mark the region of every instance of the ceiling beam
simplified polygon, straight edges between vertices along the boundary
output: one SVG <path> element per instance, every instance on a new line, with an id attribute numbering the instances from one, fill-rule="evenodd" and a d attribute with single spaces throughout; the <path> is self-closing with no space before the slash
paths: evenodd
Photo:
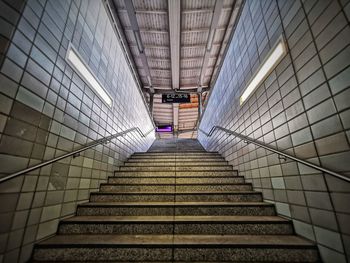
<path id="1" fill-rule="evenodd" d="M 185 45 L 181 46 L 181 49 L 197 48 L 206 48 L 207 43 L 202 43 L 204 44 L 189 45 Z M 218 43 L 213 43 L 212 46 L 220 46 L 221 44 L 221 42 L 216 42 Z"/>
<path id="2" fill-rule="evenodd" d="M 181 21 L 180 23 L 181 17 L 181 0 L 168 0 L 168 12 L 169 20 L 170 42 L 171 61 L 172 75 L 172 89 L 179 89 L 179 78 L 180 58 L 180 38 L 181 36 L 180 31 Z"/>
<path id="3" fill-rule="evenodd" d="M 204 78 L 205 76 L 205 72 L 207 68 L 207 65 L 209 61 L 211 50 L 212 48 L 215 35 L 216 28 L 218 27 L 219 20 L 223 7 L 223 0 L 216 0 L 215 7 L 212 19 L 208 38 L 206 48 L 205 55 L 203 61 L 201 73 L 199 79 L 199 86 L 203 85 Z"/>
<path id="4" fill-rule="evenodd" d="M 149 56 L 147 57 L 151 60 L 163 60 L 164 59 L 170 61 L 170 57 L 166 56 L 157 56 L 159 57 L 155 56 Z"/>
<path id="5" fill-rule="evenodd" d="M 202 28 L 195 28 L 183 30 L 182 29 L 181 33 L 193 33 L 202 32 L 206 32 L 210 30 L 210 28 L 206 27 Z M 217 30 L 222 31 L 220 30 L 224 30 L 227 28 L 225 27 L 218 27 Z"/>
<path id="6" fill-rule="evenodd" d="M 167 15 L 167 10 L 163 9 L 156 10 L 142 9 L 138 9 L 136 10 L 135 10 L 137 14 L 158 14 Z M 124 13 L 128 11 L 125 9 L 118 9 L 119 14 L 120 13 Z"/>
<path id="7" fill-rule="evenodd" d="M 175 90 L 179 89 L 180 81 L 180 48 L 181 28 L 180 30 L 181 24 L 181 0 L 168 0 L 168 12 L 169 20 L 170 42 L 171 63 L 172 75 L 172 88 Z M 173 107 L 173 119 L 174 131 L 177 131 L 178 127 L 179 104 L 174 102 Z"/>
<path id="8" fill-rule="evenodd" d="M 154 86 L 155 94 L 173 94 L 177 93 L 176 91 L 168 89 L 165 89 L 165 87 L 160 87 Z M 182 88 L 178 91 L 189 93 L 198 93 L 197 90 L 198 87 L 196 86 L 183 86 L 185 87 L 180 87 Z M 202 87 L 202 92 L 207 91 L 210 89 L 207 87 Z M 146 88 L 142 89 L 146 92 L 148 92 L 147 85 Z M 155 97 L 155 102 L 153 103 L 156 103 L 157 99 Z"/>
<path id="9" fill-rule="evenodd" d="M 169 68 L 162 68 L 150 67 L 150 70 L 157 70 L 162 71 L 166 71 L 170 72 L 172 70 Z"/>
<path id="10" fill-rule="evenodd" d="M 235 31 L 235 29 L 239 19 L 239 15 L 241 11 L 243 2 L 245 0 L 236 0 L 232 9 L 229 22 L 226 30 L 224 34 L 223 43 L 219 51 L 219 54 L 215 62 L 215 67 L 211 77 L 209 83 L 213 83 L 216 81 L 219 72 L 224 60 L 223 57 L 225 57 L 228 50 L 229 44 L 232 38 Z"/>
<path id="11" fill-rule="evenodd" d="M 151 60 L 164 61 L 169 62 L 170 60 L 170 58 L 159 57 L 149 56 L 148 59 Z"/>
<path id="12" fill-rule="evenodd" d="M 144 48 L 153 49 L 169 49 L 169 46 L 157 45 L 144 45 Z M 137 49 L 137 45 L 136 43 L 132 43 L 131 42 L 130 47 L 136 47 Z"/>
<path id="13" fill-rule="evenodd" d="M 198 59 L 202 60 L 204 58 L 201 56 L 197 56 L 199 57 L 190 57 L 180 59 L 183 61 L 187 61 L 200 60 Z M 217 58 L 214 56 L 210 56 L 212 57 L 208 57 L 211 58 Z"/>
<path id="14" fill-rule="evenodd" d="M 172 113 L 168 114 L 170 115 L 160 115 L 156 114 L 153 116 L 157 119 L 166 119 L 172 121 Z"/>
<path id="15" fill-rule="evenodd" d="M 204 8 L 200 9 L 186 9 L 182 10 L 183 15 L 184 14 L 201 13 L 208 13 L 213 12 L 213 9 L 211 8 Z M 232 9 L 232 7 L 230 6 L 226 6 L 222 8 L 223 10 L 224 11 L 228 11 Z"/>
<path id="16" fill-rule="evenodd" d="M 166 34 L 170 33 L 166 30 L 162 29 L 151 29 L 143 28 L 139 28 L 140 32 L 145 33 L 153 33 L 158 34 L 156 33 L 162 34 Z M 133 31 L 133 28 L 131 27 L 124 27 L 124 30 L 129 31 Z"/>
<path id="17" fill-rule="evenodd" d="M 145 71 L 150 86 L 152 86 L 151 77 L 149 67 L 147 62 L 147 58 L 144 52 L 144 48 L 141 37 L 140 31 L 137 20 L 136 15 L 136 14 L 132 1 L 125 1 L 125 5 L 126 9 L 130 22 L 132 30 L 134 34 L 135 40 L 136 40 L 138 49 L 140 54 L 139 55 L 143 65 L 143 70 Z"/>
<path id="18" fill-rule="evenodd" d="M 154 116 L 164 116 L 172 118 L 172 108 L 171 111 L 160 111 L 160 109 L 154 109 Z"/>
<path id="19" fill-rule="evenodd" d="M 158 119 L 166 119 L 170 121 L 171 123 L 172 121 L 172 117 L 173 119 L 172 113 L 171 113 L 167 115 L 162 115 L 154 114 L 154 117 Z"/>
<path id="20" fill-rule="evenodd" d="M 183 71 L 188 70 L 201 70 L 201 67 L 181 67 L 180 69 Z M 209 66 L 208 68 L 207 66 L 207 69 L 211 68 L 215 68 L 213 66 Z"/>

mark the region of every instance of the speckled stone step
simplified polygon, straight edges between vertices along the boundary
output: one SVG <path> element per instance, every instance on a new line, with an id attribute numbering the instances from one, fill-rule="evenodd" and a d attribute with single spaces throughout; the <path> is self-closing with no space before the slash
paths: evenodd
<path id="1" fill-rule="evenodd" d="M 133 183 L 138 184 L 183 184 L 208 183 L 226 184 L 235 183 L 244 183 L 244 177 L 233 176 L 211 177 L 179 177 L 175 176 L 167 177 L 147 177 L 135 176 L 133 177 L 108 177 L 108 183 L 112 183 L 129 184 Z"/>
<path id="2" fill-rule="evenodd" d="M 213 261 L 240 262 L 244 261 L 277 262 L 319 262 L 318 252 L 316 246 L 311 242 L 299 237 L 291 235 L 227 235 L 223 236 L 219 235 L 57 235 L 36 245 L 33 254 L 33 259 L 40 261 L 120 261 L 168 261 L 172 262 L 177 261 Z"/>
<path id="3" fill-rule="evenodd" d="M 167 216 L 171 215 L 186 216 L 202 216 L 206 215 L 210 216 L 215 215 L 220 216 L 233 215 L 270 216 L 275 215 L 275 208 L 272 204 L 261 202 L 102 202 L 104 203 L 96 202 L 90 202 L 88 203 L 77 205 L 77 215 L 103 215 L 126 216 Z"/>
<path id="4" fill-rule="evenodd" d="M 213 161 L 205 161 L 205 162 L 201 160 L 195 161 L 189 161 L 185 160 L 187 161 L 172 161 L 162 162 L 156 161 L 142 162 L 130 162 L 128 161 L 123 164 L 126 166 L 214 166 L 227 165 L 227 162 L 223 160 Z"/>
<path id="5" fill-rule="evenodd" d="M 100 184 L 100 191 L 107 192 L 138 192 L 136 191 L 145 192 L 157 192 L 162 193 L 179 191 L 180 192 L 206 192 L 213 191 L 211 192 L 232 191 L 252 191 L 252 185 L 248 183 L 238 183 L 234 184 L 175 184 L 129 184 Z"/>
<path id="6" fill-rule="evenodd" d="M 206 159 L 225 160 L 221 155 L 217 154 L 209 154 L 211 155 L 205 154 L 195 154 L 189 155 L 183 154 L 185 155 L 161 155 L 157 156 L 143 155 L 133 155 L 127 160 L 132 160 L 136 159 L 141 160 L 146 159 L 153 160 L 162 161 L 166 159 L 170 159 L 178 161 L 195 160 Z"/>
<path id="7" fill-rule="evenodd" d="M 293 228 L 291 222 L 280 217 L 274 216 L 197 216 L 194 217 L 190 216 L 160 216 L 156 217 L 152 216 L 133 216 L 129 217 L 121 216 L 77 216 L 60 221 L 58 234 L 128 234 L 132 235 L 141 234 L 195 234 L 218 235 L 235 235 L 239 234 L 258 235 L 287 235 L 293 234 Z"/>
<path id="8" fill-rule="evenodd" d="M 217 193 L 211 192 L 186 192 L 188 193 L 178 192 L 157 193 L 147 192 L 119 192 L 113 193 L 109 192 L 99 192 L 91 193 L 90 198 L 90 202 L 171 202 L 175 201 L 180 202 L 262 202 L 262 194 L 258 192 L 252 191 L 247 191 L 233 192 L 221 192 Z"/>
<path id="9" fill-rule="evenodd" d="M 145 152 L 141 153 L 137 152 L 132 155 L 134 157 L 145 156 L 154 157 L 173 156 L 177 157 L 188 156 L 218 156 L 222 158 L 222 156 L 217 152 L 196 151 L 195 151 L 193 152 Z"/>
<path id="10" fill-rule="evenodd" d="M 132 157 L 128 159 L 128 162 L 196 162 L 203 161 L 201 162 L 221 161 L 225 161 L 225 159 L 221 157 L 217 156 L 219 157 L 183 157 L 185 158 L 174 157 L 154 158 L 146 158 Z"/>
<path id="11" fill-rule="evenodd" d="M 200 165 L 191 165 L 183 166 L 185 165 L 177 166 L 154 166 L 148 165 L 150 166 L 144 166 L 140 167 L 136 166 L 124 166 L 120 167 L 120 171 L 231 171 L 233 170 L 232 166 L 228 165 L 214 165 L 210 166 Z"/>
<path id="12" fill-rule="evenodd" d="M 128 177 L 133 176 L 135 177 L 140 176 L 147 176 L 160 177 L 166 176 L 187 177 L 205 177 L 226 176 L 237 176 L 238 172 L 235 170 L 213 171 L 155 171 L 149 170 L 151 171 L 115 171 L 114 174 L 116 177 L 120 177 L 124 176 Z"/>

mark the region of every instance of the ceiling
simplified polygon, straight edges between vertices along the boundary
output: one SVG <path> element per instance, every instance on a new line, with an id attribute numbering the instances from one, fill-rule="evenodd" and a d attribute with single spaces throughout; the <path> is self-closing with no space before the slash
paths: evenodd
<path id="1" fill-rule="evenodd" d="M 122 34 L 122 38 L 134 65 L 135 70 L 141 83 L 143 92 L 147 100 L 151 104 L 151 110 L 156 124 L 173 124 L 174 130 L 178 131 L 179 137 L 194 138 L 198 135 L 195 131 L 185 131 L 195 129 L 201 108 L 198 102 L 198 93 L 203 93 L 200 100 L 202 105 L 210 88 L 215 80 L 221 65 L 225 51 L 236 22 L 243 0 L 112 0 L 112 6 Z M 161 98 L 163 93 L 173 93 L 176 92 L 191 92 L 191 104 L 172 104 L 162 103 Z M 172 137 L 172 134 L 160 134 L 161 138 Z"/>

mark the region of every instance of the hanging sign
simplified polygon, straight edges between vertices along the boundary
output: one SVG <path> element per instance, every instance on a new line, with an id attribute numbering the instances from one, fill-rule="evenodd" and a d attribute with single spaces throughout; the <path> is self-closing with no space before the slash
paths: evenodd
<path id="1" fill-rule="evenodd" d="M 178 94 L 162 94 L 162 103 L 190 103 L 191 101 L 190 94 L 186 93 L 180 93 L 182 94 L 176 93 Z"/>

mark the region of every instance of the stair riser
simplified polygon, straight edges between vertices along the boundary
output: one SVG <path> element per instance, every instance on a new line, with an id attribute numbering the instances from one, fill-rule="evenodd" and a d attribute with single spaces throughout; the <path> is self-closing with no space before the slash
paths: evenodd
<path id="1" fill-rule="evenodd" d="M 261 215 L 270 216 L 275 215 L 274 207 L 268 206 L 255 207 L 247 206 L 230 207 L 210 206 L 201 207 L 197 206 L 181 207 L 177 208 L 169 207 L 142 207 L 139 206 L 135 207 L 78 207 L 77 211 L 77 215 L 88 215 L 131 216 L 168 216 L 172 215 L 181 216 L 206 216 L 204 215 L 212 216 L 216 215 L 221 216 L 245 215 L 246 216 L 252 215 L 253 216 L 257 216 Z"/>
<path id="2" fill-rule="evenodd" d="M 142 167 L 147 166 L 167 167 L 184 166 L 197 166 L 201 167 L 202 165 L 209 166 L 227 165 L 227 162 L 225 161 L 217 161 L 205 162 L 201 161 L 193 162 L 195 161 L 189 162 L 178 162 L 180 161 L 174 162 L 176 161 L 170 162 L 156 162 L 152 161 L 150 162 L 125 162 L 125 166 L 138 166 Z"/>
<path id="3" fill-rule="evenodd" d="M 179 171 L 127 171 L 117 171 L 114 173 L 116 178 L 117 177 L 121 177 L 126 176 L 124 177 L 135 176 L 143 176 L 158 177 L 167 176 L 188 177 L 205 177 L 214 176 L 212 177 L 219 176 L 236 176 L 238 175 L 237 171 L 185 171 L 187 172 Z"/>
<path id="4" fill-rule="evenodd" d="M 176 196 L 168 194 L 153 194 L 145 195 L 137 194 L 133 195 L 117 194 L 110 194 L 106 195 L 100 194 L 92 194 L 90 198 L 90 202 L 173 202 L 174 200 L 178 202 L 230 202 L 262 202 L 262 195 L 258 193 L 255 194 L 214 194 L 192 195 L 190 194 L 186 195 L 176 194 Z"/>
<path id="5" fill-rule="evenodd" d="M 207 184 L 209 185 L 100 185 L 100 191 L 107 192 L 154 192 L 158 193 L 177 192 L 175 191 L 184 192 L 209 192 L 214 191 L 212 192 L 229 191 L 251 191 L 253 187 L 249 184 L 239 185 L 213 185 Z"/>
<path id="6" fill-rule="evenodd" d="M 232 171 L 232 167 L 227 165 L 228 166 L 177 166 L 179 167 L 171 166 L 173 167 L 166 166 L 162 167 L 154 166 L 144 166 L 140 167 L 124 166 L 120 167 L 120 171 Z"/>
<path id="7" fill-rule="evenodd" d="M 171 222 L 165 223 L 146 223 L 115 223 L 111 224 L 101 223 L 64 223 L 59 225 L 59 234 L 120 234 L 124 235 L 167 234 L 192 234 L 196 235 L 200 234 L 213 235 L 236 235 L 240 234 L 259 235 L 280 235 L 293 234 L 293 229 L 291 224 L 285 223 L 281 224 L 267 223 L 264 224 L 260 223 L 237 223 L 233 224 L 227 223 L 200 223 L 196 222 L 190 223 L 175 223 Z"/>
<path id="8" fill-rule="evenodd" d="M 91 248 L 71 247 L 69 248 L 37 248 L 34 252 L 33 259 L 40 261 L 118 261 L 125 262 L 136 261 L 140 262 L 155 261 L 170 261 L 168 262 L 180 261 L 195 262 L 193 261 L 212 262 L 220 262 L 224 261 L 229 262 L 257 261 L 276 262 L 318 262 L 318 254 L 316 249 L 298 249 L 266 247 L 261 248 L 251 247 L 222 247 L 218 248 L 198 247 L 181 248 L 163 247 L 135 247 Z"/>
<path id="9" fill-rule="evenodd" d="M 241 177 L 233 178 L 235 177 L 225 177 L 219 178 L 221 177 L 213 178 L 208 177 L 206 178 L 175 178 L 177 177 L 169 178 L 164 178 L 160 177 L 154 178 L 140 178 L 136 177 L 132 178 L 122 178 L 118 177 L 120 178 L 109 178 L 107 183 L 130 184 L 185 184 L 208 184 L 212 183 L 217 184 L 225 184 L 240 183 L 244 183 L 244 179 Z"/>

